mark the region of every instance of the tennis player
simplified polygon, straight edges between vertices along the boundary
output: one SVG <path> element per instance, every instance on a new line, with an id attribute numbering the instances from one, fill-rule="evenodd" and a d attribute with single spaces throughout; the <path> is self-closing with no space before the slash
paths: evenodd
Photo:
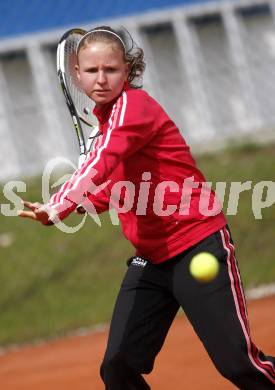
<path id="1" fill-rule="evenodd" d="M 18 212 L 20 216 L 36 220 L 46 225 L 54 224 L 65 218 L 81 204 L 88 209 L 92 202 L 98 214 L 116 206 L 124 234 L 136 249 L 136 255 L 127 261 L 128 267 L 118 295 L 111 323 L 107 348 L 101 368 L 101 376 L 107 390 L 150 389 L 143 375 L 151 372 L 155 359 L 163 344 L 168 331 L 179 308 L 183 309 L 217 369 L 224 377 L 243 390 L 275 390 L 275 358 L 264 355 L 253 343 L 250 335 L 245 298 L 234 250 L 234 246 L 225 217 L 218 206 L 214 191 L 205 191 L 205 178 L 198 168 L 183 137 L 174 123 L 158 103 L 137 85 L 145 67 L 142 49 L 134 45 L 129 48 L 121 36 L 109 27 L 103 26 L 88 32 L 81 40 L 78 46 L 77 75 L 84 91 L 96 103 L 94 113 L 98 118 L 101 133 L 93 150 L 82 165 L 51 199 L 48 205 L 24 202 L 28 210 Z M 199 252 L 209 252 L 217 258 L 220 264 L 220 270 L 216 279 L 210 283 L 202 284 L 196 281 L 189 272 L 189 262 Z"/>

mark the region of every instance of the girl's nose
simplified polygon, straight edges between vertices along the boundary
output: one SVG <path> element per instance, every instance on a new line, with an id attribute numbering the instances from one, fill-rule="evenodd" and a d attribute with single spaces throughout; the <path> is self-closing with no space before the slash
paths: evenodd
<path id="1" fill-rule="evenodd" d="M 98 82 L 98 83 L 102 84 L 106 82 L 106 76 L 104 71 L 99 71 L 97 80 Z"/>

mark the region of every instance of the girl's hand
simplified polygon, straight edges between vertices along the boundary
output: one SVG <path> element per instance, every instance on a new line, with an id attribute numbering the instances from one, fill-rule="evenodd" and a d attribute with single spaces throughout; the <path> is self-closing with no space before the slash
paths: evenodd
<path id="1" fill-rule="evenodd" d="M 49 220 L 49 216 L 45 209 L 44 205 L 37 202 L 33 203 L 27 201 L 23 201 L 23 205 L 29 209 L 31 211 L 19 210 L 17 215 L 23 218 L 29 218 L 37 221 L 42 223 L 43 224 L 47 225 L 48 224 L 52 224 L 52 221 Z"/>

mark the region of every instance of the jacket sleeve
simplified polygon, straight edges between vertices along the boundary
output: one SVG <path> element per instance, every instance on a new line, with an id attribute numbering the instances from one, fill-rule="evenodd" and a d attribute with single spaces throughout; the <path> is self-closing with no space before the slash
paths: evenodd
<path id="1" fill-rule="evenodd" d="M 51 210 L 50 216 L 58 217 L 57 220 L 62 220 L 75 209 L 77 204 L 82 204 L 88 196 L 95 200 L 101 189 L 105 188 L 109 184 L 108 179 L 110 175 L 122 160 L 127 158 L 141 148 L 152 139 L 156 132 L 154 111 L 151 107 L 150 102 L 145 99 L 147 95 L 123 92 L 121 96 L 117 101 L 114 106 L 108 122 L 108 127 L 102 138 L 101 142 L 94 151 L 89 153 L 88 157 L 79 169 L 75 171 L 72 176 L 51 199 L 48 206 Z M 95 195 L 95 199 L 90 195 Z"/>

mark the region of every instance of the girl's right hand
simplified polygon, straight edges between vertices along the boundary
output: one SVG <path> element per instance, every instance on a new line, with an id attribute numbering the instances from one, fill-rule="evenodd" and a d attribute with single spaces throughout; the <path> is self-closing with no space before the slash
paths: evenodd
<path id="1" fill-rule="evenodd" d="M 22 217 L 23 218 L 29 218 L 39 222 L 45 225 L 50 225 L 54 223 L 49 219 L 49 216 L 46 210 L 44 205 L 37 202 L 34 203 L 26 201 L 22 201 L 23 205 L 29 209 L 31 211 L 19 210 L 18 211 L 18 216 Z"/>

